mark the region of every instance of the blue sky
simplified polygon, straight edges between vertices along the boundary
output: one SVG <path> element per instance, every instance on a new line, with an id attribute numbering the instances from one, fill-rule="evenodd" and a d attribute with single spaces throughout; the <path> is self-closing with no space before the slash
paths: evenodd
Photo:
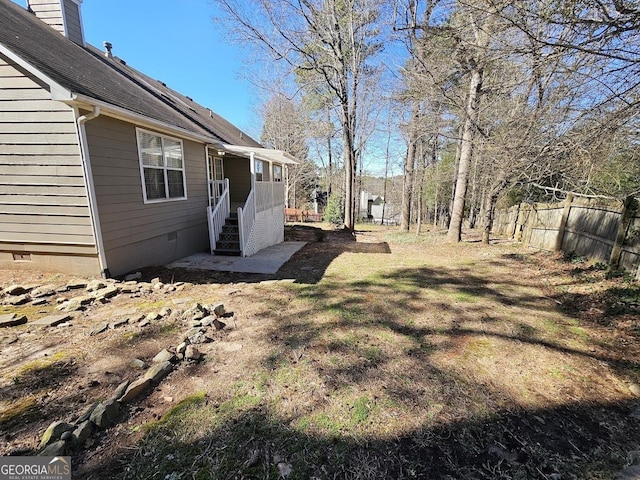
<path id="1" fill-rule="evenodd" d="M 260 120 L 255 118 L 258 98 L 254 93 L 256 88 L 239 76 L 244 71 L 242 47 L 225 42 L 224 33 L 212 20 L 216 8 L 207 0 L 83 0 L 82 12 L 86 42 L 102 49 L 104 40 L 113 43 L 113 54 L 123 59 L 130 65 L 211 109 L 255 137 L 259 137 Z M 18 4 L 26 7 L 26 0 L 12 0 Z"/>

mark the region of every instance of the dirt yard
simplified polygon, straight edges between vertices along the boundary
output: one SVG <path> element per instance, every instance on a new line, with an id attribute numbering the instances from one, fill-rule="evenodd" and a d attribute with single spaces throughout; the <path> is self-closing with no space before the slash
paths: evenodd
<path id="1" fill-rule="evenodd" d="M 78 418 L 97 402 L 105 402 L 122 383 L 140 378 L 163 349 L 175 355 L 188 332 L 202 357 L 190 359 L 174 356 L 169 374 L 120 407 L 110 426 L 94 432 L 71 450 L 74 479 L 155 478 L 168 480 L 213 478 L 220 479 L 601 479 L 630 478 L 640 467 L 640 291 L 636 282 L 575 257 L 533 252 L 505 239 L 484 247 L 472 233 L 459 245 L 446 244 L 443 231 L 432 231 L 418 236 L 373 226 L 352 234 L 299 226 L 288 232 L 292 239 L 310 241 L 276 275 L 268 276 L 149 268 L 136 280 L 99 283 L 59 275 L 0 271 L 0 319 L 28 319 L 24 324 L 0 328 L 0 455 L 36 455 L 44 432 L 54 420 L 79 425 Z M 201 328 L 202 320 L 193 316 L 196 302 L 206 309 L 223 303 L 222 328 Z M 56 326 L 37 325 L 43 318 Z"/>

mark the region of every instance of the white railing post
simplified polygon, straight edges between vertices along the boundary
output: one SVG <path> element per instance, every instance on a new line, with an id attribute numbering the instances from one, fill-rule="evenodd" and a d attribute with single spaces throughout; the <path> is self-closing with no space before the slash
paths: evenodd
<path id="1" fill-rule="evenodd" d="M 216 191 L 219 185 L 223 186 L 223 190 L 216 199 L 217 200 L 215 206 L 211 207 L 212 206 L 207 207 L 208 223 L 210 239 L 210 245 L 211 253 L 213 254 L 216 248 L 217 237 L 220 233 L 225 222 L 230 213 L 229 182 L 227 178 L 223 181 L 215 181 L 212 185 Z"/>
<path id="2" fill-rule="evenodd" d="M 244 215 L 242 207 L 238 207 L 237 210 L 238 221 L 239 239 L 239 244 L 241 252 L 241 256 L 244 257 L 245 246 L 244 239 L 245 236 L 244 231 Z"/>

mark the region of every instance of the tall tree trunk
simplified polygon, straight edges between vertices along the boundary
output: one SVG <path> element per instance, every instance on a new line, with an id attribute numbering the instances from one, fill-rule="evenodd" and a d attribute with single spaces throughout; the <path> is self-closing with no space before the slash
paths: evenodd
<path id="1" fill-rule="evenodd" d="M 448 217 L 447 228 L 449 227 L 452 213 L 454 206 L 454 200 L 456 192 L 456 185 L 459 171 L 462 146 L 462 139 L 463 125 L 460 125 L 458 129 L 458 139 L 456 145 L 456 152 L 454 164 L 454 175 L 452 181 L 451 194 L 449 204 L 449 213 Z"/>
<path id="2" fill-rule="evenodd" d="M 412 105 L 412 109 L 411 118 L 409 124 L 409 135 L 407 153 L 404 165 L 403 190 L 401 214 L 401 230 L 408 232 L 410 230 L 411 214 L 411 209 L 413 198 L 414 175 L 418 132 L 419 104 L 415 100 Z"/>
<path id="3" fill-rule="evenodd" d="M 506 180 L 500 180 L 499 183 L 488 189 L 488 193 L 485 199 L 484 226 L 483 230 L 482 243 L 488 245 L 490 242 L 490 235 L 495 215 L 495 211 L 497 200 L 500 194 L 504 189 L 508 183 Z"/>
<path id="4" fill-rule="evenodd" d="M 466 195 L 473 152 L 473 146 L 478 115 L 478 107 L 483 77 L 483 65 L 475 64 L 471 74 L 461 140 L 460 157 L 459 167 L 456 181 L 451 220 L 447 236 L 449 241 L 453 242 L 457 242 L 461 241 L 461 237 Z"/>

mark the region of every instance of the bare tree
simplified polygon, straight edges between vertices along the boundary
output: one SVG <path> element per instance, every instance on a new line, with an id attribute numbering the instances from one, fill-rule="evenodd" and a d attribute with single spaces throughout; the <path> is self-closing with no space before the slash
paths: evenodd
<path id="1" fill-rule="evenodd" d="M 299 160 L 300 164 L 288 166 L 285 178 L 285 195 L 286 207 L 298 208 L 301 203 L 308 203 L 311 193 L 316 186 L 317 180 L 317 174 L 315 164 L 309 160 L 307 142 L 308 134 L 306 130 L 307 119 L 300 107 L 282 93 L 274 94 L 263 106 L 261 112 L 263 123 L 263 128 L 261 136 L 261 141 L 265 146 L 285 151 L 289 153 Z"/>
<path id="2" fill-rule="evenodd" d="M 357 162 L 357 149 L 356 140 L 358 103 L 363 80 L 371 70 L 367 63 L 381 48 L 377 23 L 380 17 L 381 3 L 377 0 L 252 0 L 248 1 L 230 0 L 215 0 L 225 13 L 239 37 L 264 47 L 276 61 L 286 61 L 294 70 L 312 72 L 311 81 L 322 81 L 328 92 L 335 98 L 339 113 L 344 171 L 345 209 L 345 227 L 352 230 L 355 225 L 355 182 Z"/>

